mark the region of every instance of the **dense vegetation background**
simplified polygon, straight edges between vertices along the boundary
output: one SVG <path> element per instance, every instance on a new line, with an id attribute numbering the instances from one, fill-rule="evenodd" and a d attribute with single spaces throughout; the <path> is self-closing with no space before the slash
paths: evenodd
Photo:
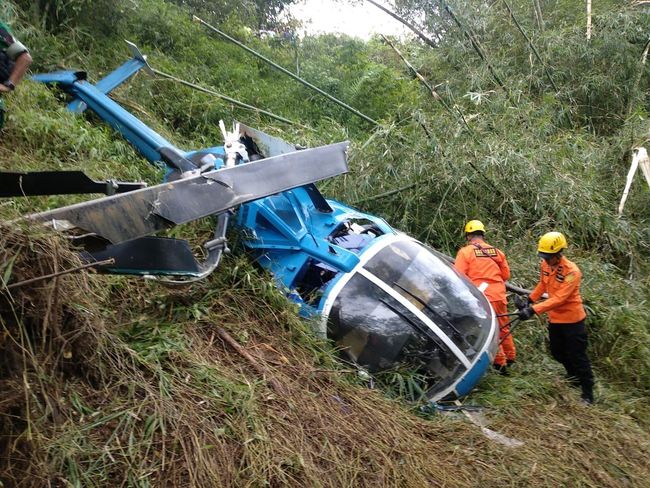
<path id="1" fill-rule="evenodd" d="M 337 364 L 328 345 L 315 341 L 264 276 L 237 252 L 208 283 L 175 291 L 121 277 L 68 278 L 23 290 L 3 299 L 0 379 L 7 394 L 1 404 L 0 482 L 8 486 L 144 486 L 289 485 L 312 486 L 409 485 L 492 486 L 506 482 L 525 485 L 642 486 L 648 476 L 650 365 L 649 297 L 650 190 L 638 176 L 622 216 L 615 215 L 634 147 L 650 142 L 650 69 L 643 56 L 650 40 L 650 12 L 644 2 L 601 1 L 594 5 L 592 38 L 587 41 L 585 4 L 560 0 L 457 1 L 399 0 L 399 13 L 421 23 L 438 47 L 432 48 L 413 38 L 395 44 L 436 90 L 433 97 L 379 36 L 367 42 L 338 35 L 258 38 L 259 28 L 290 31 L 293 23 L 279 14 L 290 1 L 124 0 L 2 1 L 0 17 L 10 22 L 35 59 L 32 70 L 83 69 L 96 81 L 128 57 L 122 39 L 134 41 L 158 69 L 291 119 L 297 124 L 283 124 L 166 80 L 139 75 L 113 96 L 180 147 L 204 147 L 220 143 L 218 121 L 237 119 L 288 140 L 311 146 L 351 138 L 351 173 L 322 185 L 326 194 L 379 214 L 398 227 L 448 253 L 455 254 L 464 221 L 478 217 L 488 225 L 490 241 L 508 251 L 515 283 L 530 287 L 537 277 L 536 237 L 553 228 L 569 236 L 571 257 L 585 272 L 583 293 L 590 310 L 591 353 L 596 367 L 598 404 L 590 411 L 579 406 L 545 351 L 542 322 L 528 322 L 516 332 L 521 358 L 511 378 L 489 377 L 469 400 L 490 407 L 491 426 L 527 443 L 514 453 L 481 437 L 479 428 L 445 417 L 420 418 L 407 405 L 412 396 L 408 375 L 388 375 L 384 393 L 365 390 L 358 379 Z M 82 168 L 95 177 L 156 180 L 161 176 L 95 117 L 68 114 L 54 92 L 27 81 L 8 100 L 9 118 L 0 140 L 0 167 L 7 169 Z M 44 273 L 75 261 L 62 245 L 48 236 L 29 237 L 7 227 L 2 233 L 0 273 L 5 281 Z M 192 11 L 379 122 L 376 126 L 351 114 L 191 22 Z M 287 391 L 277 392 L 213 334 L 214 323 L 226 329 L 250 349 Z M 3 219 L 70 200 L 63 197 L 1 202 Z M 533 43 L 542 62 L 535 56 L 516 23 Z"/>

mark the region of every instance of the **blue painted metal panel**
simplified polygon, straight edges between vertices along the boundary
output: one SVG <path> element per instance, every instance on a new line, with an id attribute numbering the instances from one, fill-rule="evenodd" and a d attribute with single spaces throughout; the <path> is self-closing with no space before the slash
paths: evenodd
<path id="1" fill-rule="evenodd" d="M 105 94 L 109 93 L 136 73 L 146 65 L 145 62 L 139 59 L 132 58 L 100 80 L 100 81 L 95 84 L 95 88 L 99 91 Z M 82 113 L 88 107 L 83 100 L 76 99 L 68 104 L 67 108 L 71 111 L 77 113 Z"/>
<path id="2" fill-rule="evenodd" d="M 32 80 L 44 83 L 49 84 L 57 83 L 65 85 L 72 85 L 81 78 L 79 76 L 81 72 L 69 71 L 55 71 L 57 72 L 46 73 L 33 75 L 31 78 Z"/>
<path id="3" fill-rule="evenodd" d="M 491 362 L 488 353 L 484 352 L 476 363 L 472 367 L 472 368 L 465 373 L 462 380 L 458 383 L 455 389 L 457 396 L 461 397 L 467 395 L 476 385 L 485 374 Z"/>
<path id="4" fill-rule="evenodd" d="M 145 66 L 144 62 L 138 59 L 132 58 L 100 80 L 94 85 L 98 90 L 105 94 L 109 93 L 114 89 L 127 80 Z"/>

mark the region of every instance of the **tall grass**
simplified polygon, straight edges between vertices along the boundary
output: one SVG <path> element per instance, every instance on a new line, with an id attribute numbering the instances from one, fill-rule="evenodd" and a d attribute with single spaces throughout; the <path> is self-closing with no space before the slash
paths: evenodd
<path id="1" fill-rule="evenodd" d="M 493 377 L 473 399 L 496 407 L 488 413 L 492 428 L 525 441 L 525 446 L 509 453 L 483 436 L 478 428 L 457 418 L 415 414 L 406 406 L 364 386 L 339 365 L 328 346 L 313 337 L 270 281 L 242 258 L 228 257 L 228 269 L 205 283 L 178 290 L 161 289 L 155 284 L 143 285 L 123 277 L 71 275 L 49 282 L 22 287 L 0 296 L 0 317 L 3 333 L 0 381 L 6 394 L 1 406 L 0 481 L 11 486 L 62 484 L 73 486 L 334 486 L 470 486 L 522 482 L 551 487 L 578 480 L 586 485 L 641 486 L 647 475 L 647 432 L 621 413 L 613 393 L 608 396 L 613 405 L 590 409 L 582 408 L 552 372 L 516 370 L 510 382 Z M 74 265 L 78 258 L 57 240 L 3 227 L 0 259 L 5 277 L 12 282 Z M 215 326 L 226 329 L 266 372 L 261 374 L 218 337 Z M 271 387 L 271 378 L 282 384 L 282 392 Z M 536 470 L 512 469 L 535 464 Z M 552 453 L 562 452 L 561 463 Z"/>
<path id="2" fill-rule="evenodd" d="M 82 67 L 95 80 L 126 58 L 121 38 L 137 41 L 154 66 L 302 122 L 316 130 L 281 126 L 178 86 L 139 75 L 114 95 L 176 144 L 187 149 L 220 144 L 217 120 L 236 118 L 291 141 L 312 146 L 352 137 L 350 174 L 322 185 L 327 194 L 386 217 L 392 224 L 452 255 L 460 242 L 460 229 L 467 218 L 481 218 L 488 226 L 490 241 L 507 251 L 516 283 L 531 287 L 538 275 L 534 242 L 551 227 L 567 233 L 570 256 L 584 271 L 583 294 L 590 311 L 591 354 L 597 369 L 599 406 L 584 410 L 545 351 L 544 322 L 530 321 L 514 332 L 521 356 L 511 378 L 489 376 L 469 401 L 493 407 L 485 412 L 493 428 L 525 441 L 524 448 L 509 452 L 485 439 L 479 429 L 448 416 L 424 416 L 407 402 L 418 397 L 417 378 L 395 371 L 382 379 L 390 394 L 368 390 L 365 383 L 339 363 L 329 345 L 314 338 L 270 281 L 239 254 L 228 256 L 219 273 L 205 283 L 174 291 L 123 277 L 75 275 L 1 295 L 0 380 L 6 395 L 0 405 L 0 479 L 5 485 L 140 486 L 500 486 L 505 483 L 541 486 L 642 486 L 647 478 L 649 362 L 648 191 L 636 183 L 623 218 L 615 215 L 632 145 L 647 141 L 648 77 L 641 78 L 639 103 L 629 118 L 621 115 L 629 80 L 634 77 L 639 20 L 632 11 L 602 10 L 598 39 L 588 46 L 570 16 L 548 11 L 547 31 L 535 38 L 556 71 L 561 93 L 550 94 L 538 66 L 529 66 L 525 48 L 502 27 L 498 9 L 464 12 L 506 74 L 517 104 L 511 103 L 456 37 L 450 37 L 435 51 L 409 43 L 402 48 L 424 74 L 442 84 L 437 90 L 467 115 L 469 131 L 430 97 L 383 45 L 333 36 L 305 39 L 300 53 L 306 77 L 382 120 L 382 127 L 371 128 L 200 30 L 182 8 L 160 0 L 113 3 L 122 10 L 109 29 L 92 30 L 92 15 L 80 16 L 52 30 L 44 29 L 27 10 L 15 9 L 14 23 L 35 57 L 35 70 Z M 54 91 L 26 80 L 8 99 L 9 118 L 0 143 L 1 169 L 85 169 L 92 177 L 158 182 L 161 174 L 95 117 L 68 114 Z M 3 228 L 0 234 L 0 277 L 13 281 L 76 265 L 76 257 L 56 239 Z M 77 200 L 68 196 L 0 202 L 3 220 Z M 286 66 L 293 66 L 293 50 L 256 39 L 230 24 L 245 40 Z M 260 363 L 263 375 L 220 339 L 213 326 L 222 327 Z M 208 224 L 199 223 L 173 232 L 197 240 Z M 281 382 L 287 394 L 275 392 L 271 379 Z M 383 198 L 372 197 L 403 188 Z"/>

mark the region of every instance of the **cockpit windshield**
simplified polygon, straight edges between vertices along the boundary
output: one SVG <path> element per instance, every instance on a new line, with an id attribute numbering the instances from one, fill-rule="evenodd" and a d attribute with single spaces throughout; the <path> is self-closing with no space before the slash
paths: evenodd
<path id="1" fill-rule="evenodd" d="M 329 314 L 328 335 L 352 360 L 374 372 L 406 365 L 429 376 L 434 390 L 440 392 L 455 382 L 484 348 L 491 335 L 492 319 L 489 304 L 483 295 L 435 252 L 409 238 L 392 242 L 379 251 L 345 284 L 337 295 Z"/>
<path id="2" fill-rule="evenodd" d="M 328 334 L 351 360 L 365 367 L 371 372 L 383 371 L 403 365 L 427 373 L 436 387 L 441 389 L 451 384 L 464 369 L 463 365 L 455 354 L 446 347 L 443 341 L 426 329 L 419 319 L 396 299 L 378 287 L 361 274 L 356 274 L 345 286 L 336 298 L 329 317 Z"/>
<path id="3" fill-rule="evenodd" d="M 387 284 L 425 314 L 432 321 L 446 333 L 467 358 L 472 359 L 481 348 L 490 333 L 491 321 L 490 310 L 482 294 L 457 273 L 446 261 L 438 256 L 436 252 L 428 249 L 419 243 L 411 240 L 403 240 L 391 244 L 385 247 L 366 264 L 365 268 Z"/>

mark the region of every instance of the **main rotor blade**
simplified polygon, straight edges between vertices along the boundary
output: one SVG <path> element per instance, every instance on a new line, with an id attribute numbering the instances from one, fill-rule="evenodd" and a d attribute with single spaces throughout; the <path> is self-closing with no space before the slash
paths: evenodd
<path id="1" fill-rule="evenodd" d="M 114 244 L 149 235 L 161 230 L 214 214 L 218 214 L 241 204 L 347 172 L 346 152 L 349 142 L 341 142 L 336 144 L 284 154 L 215 171 L 126 193 L 98 199 L 28 216 L 31 220 L 48 222 L 58 230 L 77 228 L 99 235 Z"/>
<path id="2" fill-rule="evenodd" d="M 124 182 L 111 180 L 103 181 L 94 181 L 81 171 L 52 171 L 30 172 L 10 172 L 0 171 L 0 197 L 34 196 L 42 195 L 77 194 L 104 193 L 109 195 L 128 192 L 145 187 L 146 184 L 138 182 Z"/>
<path id="3" fill-rule="evenodd" d="M 248 138 L 251 140 L 259 151 L 264 157 L 271 157 L 293 152 L 298 150 L 296 146 L 282 139 L 265 133 L 257 129 L 248 126 L 238 121 L 235 122 L 240 124 L 240 137 L 243 138 L 245 146 Z M 252 151 L 247 147 L 250 156 L 251 152 Z"/>

